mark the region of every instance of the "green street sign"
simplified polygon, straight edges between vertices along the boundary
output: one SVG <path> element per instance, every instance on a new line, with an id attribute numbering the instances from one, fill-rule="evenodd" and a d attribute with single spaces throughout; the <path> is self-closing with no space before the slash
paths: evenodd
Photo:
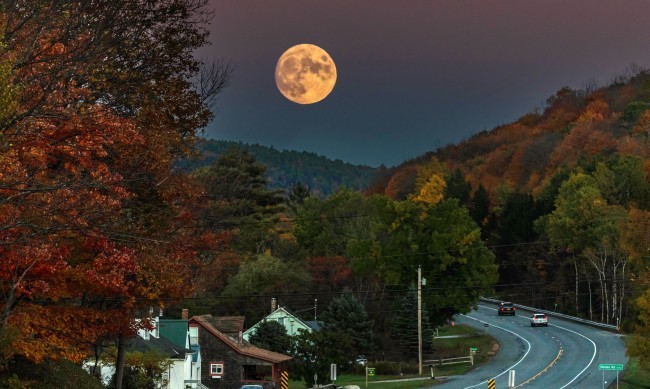
<path id="1" fill-rule="evenodd" d="M 479 349 L 475 347 L 471 347 L 470 350 L 471 351 L 476 351 Z"/>
<path id="2" fill-rule="evenodd" d="M 599 364 L 598 366 L 599 370 L 611 370 L 622 371 L 623 369 L 623 364 Z"/>
<path id="3" fill-rule="evenodd" d="M 368 376 L 375 376 L 375 368 L 367 368 L 368 372 Z"/>

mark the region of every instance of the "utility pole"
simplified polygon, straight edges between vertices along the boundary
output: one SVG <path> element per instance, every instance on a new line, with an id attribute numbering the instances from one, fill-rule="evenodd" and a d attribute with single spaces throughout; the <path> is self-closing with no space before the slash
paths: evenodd
<path id="1" fill-rule="evenodd" d="M 419 375 L 422 376 L 422 319 L 421 321 L 422 305 L 421 292 L 422 286 L 421 267 L 419 264 L 418 269 L 418 284 L 417 286 L 418 290 L 417 294 L 418 300 L 418 306 L 417 310 L 418 318 L 418 351 L 419 371 Z"/>

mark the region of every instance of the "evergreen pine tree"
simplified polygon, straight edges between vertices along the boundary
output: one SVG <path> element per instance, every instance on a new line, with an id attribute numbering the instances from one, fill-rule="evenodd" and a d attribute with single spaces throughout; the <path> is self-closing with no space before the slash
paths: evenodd
<path id="1" fill-rule="evenodd" d="M 402 300 L 400 305 L 393 318 L 391 325 L 391 336 L 403 358 L 412 361 L 418 359 L 418 311 L 417 290 L 411 287 Z M 421 317 L 422 329 L 422 346 L 423 354 L 430 353 L 433 349 L 433 329 L 429 321 L 427 312 L 424 303 L 422 303 L 422 313 Z"/>
<path id="2" fill-rule="evenodd" d="M 489 197 L 487 191 L 481 183 L 474 194 L 472 198 L 472 206 L 470 210 L 470 215 L 479 226 L 484 226 L 484 219 L 488 216 L 489 212 Z"/>
<path id="3" fill-rule="evenodd" d="M 302 205 L 307 197 L 311 196 L 311 192 L 309 188 L 300 182 L 297 182 L 291 189 L 288 194 L 287 198 L 287 202 L 289 207 L 295 215 L 297 211 L 298 207 L 302 206 Z"/>
<path id="4" fill-rule="evenodd" d="M 463 175 L 460 169 L 455 169 L 453 173 L 452 173 L 446 177 L 445 198 L 456 198 L 462 206 L 469 207 L 470 203 L 470 197 L 471 187 Z"/>
<path id="5" fill-rule="evenodd" d="M 369 318 L 364 306 L 350 290 L 346 290 L 343 294 L 332 300 L 327 309 L 322 316 L 325 328 L 334 332 L 347 334 L 352 339 L 352 355 L 348 355 L 352 360 L 358 355 L 368 355 L 372 353 L 373 331 L 373 326 L 374 322 Z"/>
<path id="6" fill-rule="evenodd" d="M 249 339 L 250 343 L 258 347 L 272 351 L 285 354 L 291 349 L 291 341 L 290 337 L 287 333 L 285 327 L 280 324 L 276 321 L 270 320 L 272 321 L 264 321 L 257 326 L 255 333 L 251 335 Z"/>
<path id="7" fill-rule="evenodd" d="M 267 168 L 256 161 L 255 157 L 247 152 L 233 147 L 220 156 L 218 160 L 211 166 L 197 170 L 194 174 L 200 182 L 204 184 L 208 197 L 212 203 L 205 213 L 202 219 L 205 227 L 214 231 L 229 230 L 236 230 L 240 232 L 235 240 L 241 249 L 248 250 L 258 253 L 263 252 L 265 240 L 269 230 L 284 209 L 284 196 L 282 190 L 275 190 L 269 189 L 264 174 Z"/>

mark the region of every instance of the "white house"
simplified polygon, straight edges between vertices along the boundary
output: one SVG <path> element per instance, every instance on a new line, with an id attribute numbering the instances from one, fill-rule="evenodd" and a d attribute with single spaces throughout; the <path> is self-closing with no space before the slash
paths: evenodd
<path id="1" fill-rule="evenodd" d="M 155 317 L 151 320 L 154 327 L 150 330 L 139 330 L 137 336 L 127 341 L 127 352 L 149 352 L 153 351 L 163 354 L 169 358 L 167 370 L 163 374 L 158 385 L 159 388 L 174 389 L 199 388 L 203 387 L 200 383 L 201 373 L 200 369 L 201 363 L 198 347 L 191 345 L 187 318 L 176 320 Z M 101 379 L 104 384 L 108 385 L 115 372 L 115 368 L 112 363 L 105 363 L 100 360 L 99 365 Z M 90 372 L 94 364 L 92 360 L 83 364 Z"/>
<path id="2" fill-rule="evenodd" d="M 269 321 L 275 321 L 284 326 L 285 329 L 288 335 L 293 336 L 298 334 L 299 330 L 303 330 L 309 332 L 320 329 L 320 327 L 316 321 L 306 321 L 299 318 L 282 306 L 275 307 L 275 299 L 272 300 L 272 312 L 257 323 L 246 330 L 243 334 L 243 338 L 247 341 L 249 341 L 250 336 L 256 333 L 258 327 L 261 323 Z"/>

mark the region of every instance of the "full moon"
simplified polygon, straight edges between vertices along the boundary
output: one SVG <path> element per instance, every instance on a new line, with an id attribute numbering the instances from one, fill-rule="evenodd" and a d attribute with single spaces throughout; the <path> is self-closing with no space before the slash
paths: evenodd
<path id="1" fill-rule="evenodd" d="M 334 88 L 337 77 L 336 68 L 334 62 L 327 52 L 318 46 L 307 44 L 300 44 L 290 48 L 282 54 L 277 63 L 275 71 L 275 78 L 278 89 L 287 99 L 300 104 L 311 104 L 323 100 Z"/>

